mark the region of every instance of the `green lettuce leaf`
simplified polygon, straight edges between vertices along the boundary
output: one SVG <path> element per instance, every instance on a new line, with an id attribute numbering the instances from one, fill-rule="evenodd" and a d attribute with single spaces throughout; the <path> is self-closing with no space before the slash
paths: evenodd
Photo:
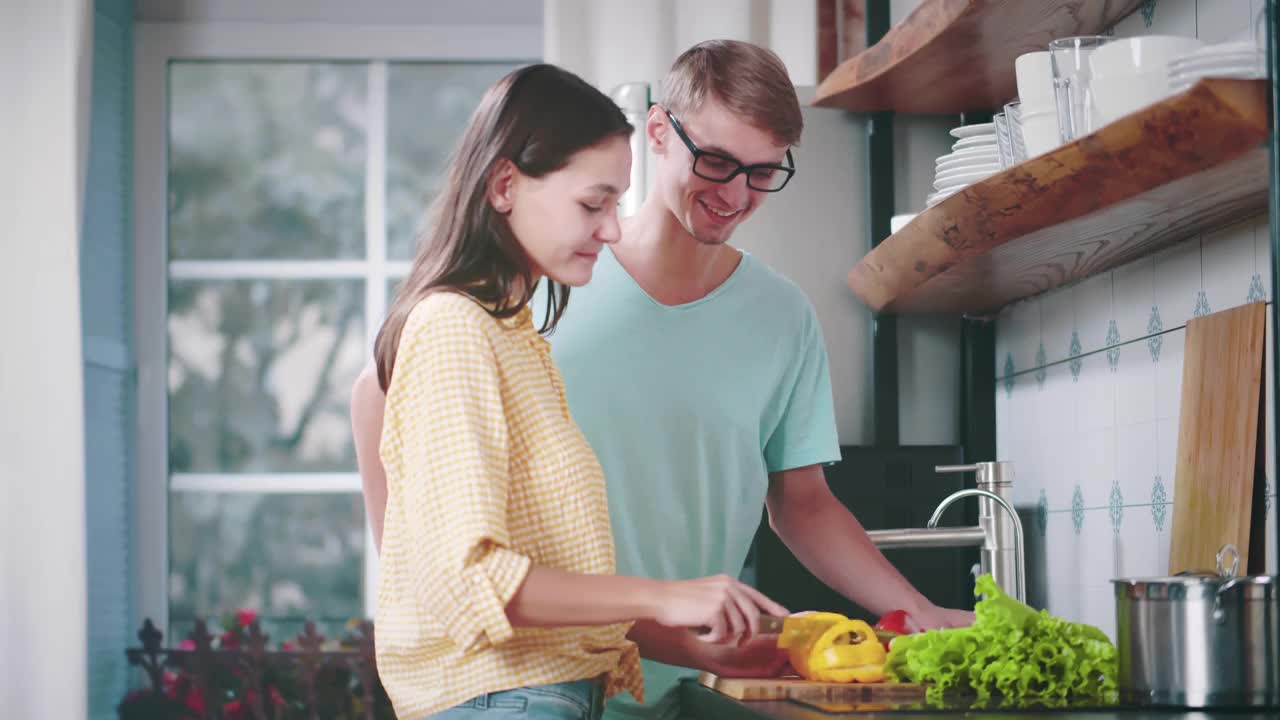
<path id="1" fill-rule="evenodd" d="M 1072 698 L 1106 698 L 1115 692 L 1118 667 L 1117 651 L 1105 633 L 1095 627 L 1067 621 L 1036 610 L 1005 594 L 988 574 L 978 578 L 974 592 L 985 597 L 975 605 L 975 623 L 972 627 L 932 631 L 900 637 L 893 641 L 886 665 L 886 674 L 894 681 L 930 683 L 932 695 L 954 690 L 976 694 L 977 698 L 1035 696 L 1050 701 Z"/>

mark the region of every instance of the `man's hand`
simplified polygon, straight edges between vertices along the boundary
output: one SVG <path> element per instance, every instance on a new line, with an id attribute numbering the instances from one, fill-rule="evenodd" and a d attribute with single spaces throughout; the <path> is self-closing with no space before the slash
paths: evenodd
<path id="1" fill-rule="evenodd" d="M 911 618 L 919 627 L 919 631 L 938 629 L 965 627 L 972 625 L 975 617 L 973 612 L 963 610 L 943 608 L 933 604 L 930 604 L 909 613 Z"/>
<path id="2" fill-rule="evenodd" d="M 728 645 L 711 646 L 709 658 L 711 661 L 709 670 L 722 677 L 741 677 L 764 678 L 778 677 L 786 673 L 789 669 L 787 653 L 776 647 L 777 635 L 760 635 L 751 637 L 738 646 Z"/>

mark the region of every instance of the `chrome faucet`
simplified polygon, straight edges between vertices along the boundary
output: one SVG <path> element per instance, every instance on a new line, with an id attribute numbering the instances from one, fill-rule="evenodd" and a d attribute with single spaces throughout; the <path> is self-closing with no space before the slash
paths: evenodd
<path id="1" fill-rule="evenodd" d="M 982 462 L 968 465 L 937 466 L 935 470 L 940 473 L 976 472 L 977 489 L 961 490 L 951 494 L 938 505 L 926 528 L 912 528 L 868 531 L 869 538 L 881 549 L 961 547 L 980 547 L 980 572 L 990 573 L 1003 590 L 1025 603 L 1025 567 L 1022 523 L 1012 505 L 1013 469 L 1009 462 Z M 943 512 L 955 501 L 970 496 L 979 496 L 979 525 L 967 527 L 936 527 Z"/>

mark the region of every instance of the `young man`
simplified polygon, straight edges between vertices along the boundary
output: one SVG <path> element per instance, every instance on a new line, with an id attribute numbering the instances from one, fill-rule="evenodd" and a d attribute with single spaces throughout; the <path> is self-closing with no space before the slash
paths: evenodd
<path id="1" fill-rule="evenodd" d="M 620 573 L 670 579 L 739 573 L 765 506 L 772 526 L 797 556 L 820 580 L 878 614 L 902 607 L 927 629 L 969 624 L 972 614 L 936 607 L 913 588 L 885 559 L 851 513 L 830 494 L 821 465 L 840 460 L 826 352 L 814 309 L 796 285 L 728 244 L 734 230 L 797 171 L 788 148 L 799 142 L 804 119 L 784 64 L 770 51 L 741 41 L 710 41 L 692 47 L 676 60 L 643 129 L 657 162 L 654 186 L 637 213 L 623 222 L 621 241 L 602 252 L 591 284 L 576 291 L 550 343 L 563 376 L 570 410 L 600 458 L 606 477 Z M 611 701 L 608 716 L 672 716 L 675 684 L 691 667 L 738 675 L 776 674 L 783 663 L 768 637 L 733 652 L 651 624 L 639 624 L 631 632 L 645 658 L 646 708 L 625 697 Z"/>

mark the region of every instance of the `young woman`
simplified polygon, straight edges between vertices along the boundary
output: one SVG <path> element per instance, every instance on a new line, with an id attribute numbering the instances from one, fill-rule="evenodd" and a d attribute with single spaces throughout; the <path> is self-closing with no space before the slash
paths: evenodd
<path id="1" fill-rule="evenodd" d="M 543 278 L 551 285 L 543 333 L 553 329 L 569 297 L 568 287 L 587 283 L 600 250 L 620 237 L 615 203 L 630 181 L 629 125 L 612 101 L 573 74 L 547 64 L 513 71 L 488 91 L 461 140 L 407 280 L 402 285 L 374 346 L 378 385 L 386 395 L 378 449 L 386 483 L 377 614 L 377 659 L 380 676 L 401 719 L 439 714 L 451 720 L 494 713 L 542 718 L 597 718 L 607 695 L 623 691 L 642 696 L 638 651 L 625 635 L 635 619 L 702 630 L 705 641 L 732 642 L 757 630 L 759 613 L 783 614 L 787 611 L 753 589 L 725 576 L 673 582 L 617 576 L 603 475 L 595 455 L 568 413 L 561 379 L 528 307 L 534 288 Z M 375 465 L 360 402 L 352 405 L 362 470 Z"/>

